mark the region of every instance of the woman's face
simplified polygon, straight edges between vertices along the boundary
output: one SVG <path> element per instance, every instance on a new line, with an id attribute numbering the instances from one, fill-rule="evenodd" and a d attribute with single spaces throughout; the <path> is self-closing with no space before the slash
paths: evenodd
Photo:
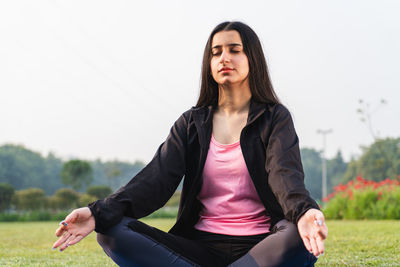
<path id="1" fill-rule="evenodd" d="M 241 38 L 239 34 L 236 30 L 231 30 L 227 31 L 222 31 L 215 34 L 212 41 L 211 51 L 212 55 L 210 64 L 211 66 L 211 72 L 214 79 L 219 85 L 225 85 L 242 84 L 248 82 L 249 67 L 247 55 L 244 52 Z"/>

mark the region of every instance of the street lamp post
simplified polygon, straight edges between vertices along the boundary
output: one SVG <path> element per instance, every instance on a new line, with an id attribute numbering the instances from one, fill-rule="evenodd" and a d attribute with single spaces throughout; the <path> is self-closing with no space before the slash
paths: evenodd
<path id="1" fill-rule="evenodd" d="M 317 132 L 318 134 L 322 134 L 323 138 L 323 142 L 322 161 L 322 197 L 323 199 L 327 197 L 327 175 L 326 156 L 326 135 L 330 133 L 332 133 L 333 129 L 323 130 L 318 129 Z"/>

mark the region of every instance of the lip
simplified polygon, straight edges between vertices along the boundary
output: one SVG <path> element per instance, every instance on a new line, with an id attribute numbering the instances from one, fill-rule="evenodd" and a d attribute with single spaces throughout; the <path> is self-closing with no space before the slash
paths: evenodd
<path id="1" fill-rule="evenodd" d="M 222 68 L 218 71 L 221 72 L 226 72 L 231 71 L 234 69 L 225 67 L 223 68 Z"/>

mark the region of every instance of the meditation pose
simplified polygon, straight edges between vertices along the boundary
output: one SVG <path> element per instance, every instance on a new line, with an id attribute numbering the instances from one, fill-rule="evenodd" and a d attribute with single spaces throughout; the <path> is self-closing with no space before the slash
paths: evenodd
<path id="1" fill-rule="evenodd" d="M 121 266 L 313 266 L 318 256 L 324 253 L 324 240 L 328 232 L 323 214 L 305 187 L 303 170 L 299 150 L 299 142 L 289 110 L 281 104 L 272 86 L 261 44 L 255 32 L 246 24 L 239 22 L 225 22 L 218 25 L 211 33 L 205 47 L 202 68 L 200 93 L 196 106 L 184 112 L 174 123 L 166 140 L 161 144 L 153 158 L 130 182 L 103 200 L 99 200 L 71 212 L 56 231 L 59 238 L 52 246 L 61 250 L 77 243 L 94 230 L 97 232 L 97 240 L 108 256 Z M 167 233 L 138 221 L 162 207 L 175 192 L 183 178 L 183 185 L 176 223 Z"/>

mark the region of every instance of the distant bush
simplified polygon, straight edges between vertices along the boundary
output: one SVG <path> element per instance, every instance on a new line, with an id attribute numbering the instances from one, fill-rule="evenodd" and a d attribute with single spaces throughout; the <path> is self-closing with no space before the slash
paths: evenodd
<path id="1" fill-rule="evenodd" d="M 57 190 L 54 195 L 50 198 L 49 199 L 49 206 L 56 209 L 64 210 L 74 208 L 76 208 L 78 205 L 80 194 L 72 189 L 68 188 L 64 188 Z"/>
<path id="2" fill-rule="evenodd" d="M 11 201 L 15 191 L 13 186 L 7 183 L 0 183 L 0 212 L 5 210 L 9 208 L 11 203 Z"/>
<path id="3" fill-rule="evenodd" d="M 47 200 L 45 194 L 45 193 L 42 189 L 36 188 L 31 188 L 29 189 L 22 190 L 16 191 L 16 192 L 13 197 L 12 202 L 18 210 L 39 210 L 45 208 L 47 205 Z"/>
<path id="4" fill-rule="evenodd" d="M 62 212 L 52 213 L 48 211 L 31 211 L 29 212 L 16 212 L 4 213 L 0 213 L 0 222 L 12 222 L 17 221 L 21 222 L 30 221 L 60 221 L 64 219 L 70 213 L 66 211 Z"/>
<path id="5" fill-rule="evenodd" d="M 90 203 L 97 200 L 98 198 L 94 196 L 86 194 L 84 194 L 80 196 L 79 201 L 79 205 L 80 207 L 85 206 L 86 206 Z"/>
<path id="6" fill-rule="evenodd" d="M 112 193 L 112 189 L 108 186 L 102 185 L 93 185 L 95 186 L 90 186 L 87 190 L 87 194 L 95 197 L 98 199 L 103 199 L 105 198 Z"/>
<path id="7" fill-rule="evenodd" d="M 400 219 L 400 181 L 387 179 L 380 182 L 371 181 L 364 179 L 361 177 L 357 177 L 356 181 L 351 181 L 344 185 L 340 184 L 334 188 L 334 192 L 322 201 L 327 202 L 324 212 L 326 218 L 331 219 Z"/>
<path id="8" fill-rule="evenodd" d="M 107 196 L 111 193 L 111 189 L 107 186 L 93 186 L 88 189 L 88 193 L 84 194 L 79 193 L 69 188 L 64 188 L 60 189 L 52 196 L 47 197 L 42 189 L 34 188 L 16 191 L 12 199 L 13 208 L 7 212 L 0 212 L 0 221 L 43 221 L 62 220 L 70 213 L 72 209 L 79 207 L 83 207 L 96 200 Z M 165 206 L 148 216 L 148 218 L 176 218 L 178 210 L 180 196 L 180 192 L 178 190 L 171 198 Z"/>
<path id="9" fill-rule="evenodd" d="M 6 212 L 0 213 L 0 222 L 10 222 L 17 221 L 21 222 L 36 221 L 60 221 L 64 219 L 72 211 L 70 210 L 66 211 L 54 212 L 46 210 L 41 210 L 39 211 L 34 211 L 12 212 Z M 165 207 L 160 209 L 145 218 L 176 218 L 178 209 L 177 207 Z M 89 196 L 84 194 L 83 196 Z M 86 206 L 86 204 L 81 206 Z M 90 196 L 89 197 L 94 198 Z"/>

